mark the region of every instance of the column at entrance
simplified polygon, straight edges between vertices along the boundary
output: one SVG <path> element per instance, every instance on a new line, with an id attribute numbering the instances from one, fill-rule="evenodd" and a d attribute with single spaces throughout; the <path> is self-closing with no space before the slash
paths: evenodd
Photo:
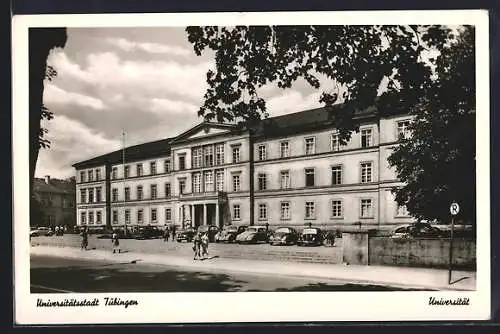
<path id="1" fill-rule="evenodd" d="M 217 227 L 221 227 L 221 225 L 219 219 L 220 219 L 219 216 L 219 205 L 217 202 L 215 205 L 215 224 Z"/>
<path id="2" fill-rule="evenodd" d="M 206 227 L 207 223 L 207 204 L 203 204 L 203 225 L 205 225 Z"/>
<path id="3" fill-rule="evenodd" d="M 193 205 L 190 205 L 191 211 L 190 213 L 191 225 L 194 229 L 195 225 L 196 227 L 195 222 L 195 205 L 191 204 Z"/>

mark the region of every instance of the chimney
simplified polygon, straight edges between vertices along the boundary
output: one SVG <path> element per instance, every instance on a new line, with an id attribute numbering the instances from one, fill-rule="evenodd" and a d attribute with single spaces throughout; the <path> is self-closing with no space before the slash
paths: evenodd
<path id="1" fill-rule="evenodd" d="M 45 178 L 45 183 L 48 184 L 50 183 L 50 175 L 46 175 Z"/>

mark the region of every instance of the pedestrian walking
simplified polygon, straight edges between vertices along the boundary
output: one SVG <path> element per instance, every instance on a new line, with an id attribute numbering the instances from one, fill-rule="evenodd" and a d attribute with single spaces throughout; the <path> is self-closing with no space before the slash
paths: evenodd
<path id="1" fill-rule="evenodd" d="M 112 235 L 112 239 L 113 253 L 117 252 L 120 253 L 121 253 L 119 238 L 119 236 L 116 230 L 114 230 Z"/>
<path id="2" fill-rule="evenodd" d="M 82 238 L 81 247 L 82 250 L 87 250 L 88 244 L 88 233 L 86 228 L 84 228 L 81 233 Z"/>
<path id="3" fill-rule="evenodd" d="M 200 259 L 201 259 L 201 237 L 201 233 L 197 233 L 194 237 L 193 240 L 193 244 L 194 258 L 192 259 L 196 260 L 197 258 Z"/>
<path id="4" fill-rule="evenodd" d="M 165 227 L 165 229 L 163 233 L 163 236 L 164 242 L 168 242 L 169 241 L 170 233 L 169 228 L 167 227 Z"/>
<path id="5" fill-rule="evenodd" d="M 205 232 L 201 237 L 201 246 L 202 254 L 203 258 L 208 257 L 209 253 L 208 255 L 209 237 L 208 232 Z"/>
<path id="6" fill-rule="evenodd" d="M 175 224 L 173 225 L 172 226 L 171 232 L 172 236 L 172 241 L 174 241 L 176 236 L 176 225 Z"/>

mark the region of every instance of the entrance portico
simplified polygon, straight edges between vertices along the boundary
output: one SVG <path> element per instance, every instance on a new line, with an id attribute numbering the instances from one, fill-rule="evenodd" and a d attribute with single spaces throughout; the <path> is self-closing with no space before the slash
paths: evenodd
<path id="1" fill-rule="evenodd" d="M 216 202 L 193 202 L 195 203 L 183 204 L 181 205 L 180 210 L 181 215 L 180 215 L 182 227 L 186 227 L 190 226 L 194 228 L 205 225 L 214 225 L 220 227 L 221 225 L 219 204 Z"/>

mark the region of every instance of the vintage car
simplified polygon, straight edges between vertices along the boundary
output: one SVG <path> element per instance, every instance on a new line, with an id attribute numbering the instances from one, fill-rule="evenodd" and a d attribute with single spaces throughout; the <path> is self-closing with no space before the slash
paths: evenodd
<path id="1" fill-rule="evenodd" d="M 154 239 L 159 238 L 163 236 L 163 233 L 158 227 L 154 226 L 145 226 L 143 227 L 139 227 L 135 233 L 134 234 L 134 238 L 142 240 L 147 239 Z"/>
<path id="2" fill-rule="evenodd" d="M 245 243 L 257 243 L 261 242 L 266 243 L 268 242 L 268 229 L 264 226 L 249 226 L 245 231 L 237 235 L 236 240 L 236 242 L 240 244 Z"/>
<path id="3" fill-rule="evenodd" d="M 209 240 L 211 242 L 215 242 L 215 236 L 219 231 L 218 227 L 214 225 L 202 225 L 197 228 L 197 233 L 204 233 L 208 232 Z"/>
<path id="4" fill-rule="evenodd" d="M 288 227 L 281 227 L 272 233 L 272 234 L 269 238 L 269 243 L 272 245 L 293 245 L 297 242 L 298 238 L 298 234 L 295 229 Z"/>
<path id="5" fill-rule="evenodd" d="M 176 233 L 176 241 L 179 242 L 185 241 L 187 242 L 191 242 L 193 239 L 197 231 L 192 228 L 187 228 L 182 230 L 181 230 Z"/>
<path id="6" fill-rule="evenodd" d="M 297 243 L 297 245 L 302 246 L 319 246 L 323 244 L 324 234 L 324 233 L 320 228 L 308 227 L 309 228 L 304 228 L 299 235 Z"/>
<path id="7" fill-rule="evenodd" d="M 45 236 L 50 236 L 54 235 L 54 232 L 48 227 L 39 227 L 32 229 L 30 232 L 30 237 Z"/>
<path id="8" fill-rule="evenodd" d="M 395 228 L 390 238 L 402 239 L 407 238 L 438 238 L 443 237 L 443 231 L 436 227 L 428 223 L 414 223 L 410 224 L 401 225 Z"/>
<path id="9" fill-rule="evenodd" d="M 230 226 L 226 226 L 220 231 L 215 235 L 215 242 L 227 242 L 231 243 L 236 241 L 236 236 L 241 233 L 242 233 L 247 229 L 247 225 L 236 226 L 232 225 L 228 225 Z"/>

